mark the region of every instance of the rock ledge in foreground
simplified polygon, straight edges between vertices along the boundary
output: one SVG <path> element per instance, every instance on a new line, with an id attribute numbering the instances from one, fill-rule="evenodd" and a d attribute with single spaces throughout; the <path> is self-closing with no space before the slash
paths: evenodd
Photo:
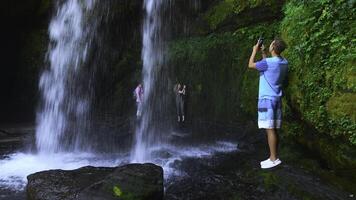
<path id="1" fill-rule="evenodd" d="M 28 176 L 27 195 L 28 200 L 163 200 L 163 169 L 160 167 L 153 164 L 130 164 L 116 168 L 96 167 L 85 167 L 75 170 L 66 171 L 64 170 L 52 170 L 35 173 Z"/>

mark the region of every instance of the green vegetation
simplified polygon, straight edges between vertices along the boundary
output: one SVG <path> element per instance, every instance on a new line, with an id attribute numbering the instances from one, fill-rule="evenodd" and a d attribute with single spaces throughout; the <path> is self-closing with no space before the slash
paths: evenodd
<path id="1" fill-rule="evenodd" d="M 208 12 L 207 13 L 205 17 L 207 20 L 210 26 L 210 28 L 214 29 L 222 22 L 228 17 L 234 13 L 234 7 L 233 9 L 234 0 L 225 0 L 220 2 Z"/>
<path id="2" fill-rule="evenodd" d="M 251 115 L 255 115 L 256 106 L 258 79 L 258 73 L 251 71 L 247 72 L 247 65 L 248 57 L 251 52 L 252 45 L 262 32 L 267 38 L 273 38 L 275 32 L 268 30 L 271 27 L 278 31 L 278 23 L 270 24 L 266 23 L 252 28 L 246 28 L 240 29 L 235 32 L 229 32 L 222 34 L 212 34 L 208 36 L 177 40 L 171 44 L 170 61 L 174 67 L 177 79 L 185 83 L 189 86 L 190 96 L 189 110 L 195 110 L 191 113 L 199 117 L 203 116 L 209 120 L 227 121 L 236 120 L 242 117 L 241 110 Z"/>
<path id="3" fill-rule="evenodd" d="M 283 1 L 258 1 L 220 0 L 202 15 L 213 32 L 208 35 L 177 40 L 171 43 L 170 61 L 174 67 L 177 78 L 190 86 L 189 111 L 199 119 L 230 121 L 252 119 L 256 119 L 256 106 L 258 73 L 246 69 L 247 61 L 253 44 L 260 34 L 264 34 L 268 44 L 275 35 L 279 35 L 288 43 L 289 47 L 284 55 L 288 58 L 290 64 L 289 83 L 285 91 L 284 105 L 285 121 L 283 131 L 283 136 L 311 148 L 324 159 L 330 168 L 351 168 L 355 166 L 354 155 L 356 155 L 356 68 L 355 63 L 356 55 L 355 40 L 356 30 L 355 9 L 356 0 L 338 0 L 306 1 L 292 0 L 286 1 L 283 9 L 284 15 L 281 19 L 276 10 L 274 20 L 268 19 L 259 23 L 248 23 L 233 30 L 225 31 L 219 28 L 223 24 L 246 20 L 254 10 L 263 7 L 271 7 Z M 245 18 L 237 18 L 239 14 L 248 12 Z"/>
<path id="4" fill-rule="evenodd" d="M 262 178 L 264 184 L 263 184 L 266 189 L 269 190 L 274 190 L 277 186 L 278 188 L 279 181 L 280 183 L 279 177 L 275 174 L 271 172 L 265 171 L 261 171 L 259 174 Z"/>
<path id="5" fill-rule="evenodd" d="M 118 186 L 114 186 L 113 189 L 114 195 L 118 197 L 121 197 L 122 196 L 122 192 L 120 188 Z"/>
<path id="6" fill-rule="evenodd" d="M 130 194 L 131 193 L 126 193 L 122 192 L 122 191 L 119 186 L 114 186 L 113 189 L 114 196 L 118 198 L 118 199 L 125 200 L 133 200 L 135 199 L 134 195 Z"/>
<path id="7" fill-rule="evenodd" d="M 244 11 L 258 7 L 263 7 L 279 5 L 280 2 L 284 2 L 281 0 L 220 0 L 216 5 L 212 7 L 206 12 L 204 17 L 205 19 L 208 23 L 211 29 L 214 30 L 220 25 L 226 21 L 227 19 L 237 15 Z M 260 15 L 265 13 L 258 13 Z"/>
<path id="8" fill-rule="evenodd" d="M 320 132 L 334 137 L 347 137 L 351 144 L 356 144 L 356 109 L 355 105 L 356 99 L 356 70 L 355 61 L 356 57 L 355 38 L 356 32 L 355 15 L 356 11 L 355 6 L 355 1 L 348 1 L 344 0 L 334 1 L 329 0 L 317 1 L 293 1 L 288 2 L 285 8 L 285 17 L 282 22 L 281 29 L 281 33 L 289 45 L 286 55 L 290 62 L 290 80 L 287 94 L 290 99 L 290 105 L 300 113 L 303 120 L 315 127 Z"/>

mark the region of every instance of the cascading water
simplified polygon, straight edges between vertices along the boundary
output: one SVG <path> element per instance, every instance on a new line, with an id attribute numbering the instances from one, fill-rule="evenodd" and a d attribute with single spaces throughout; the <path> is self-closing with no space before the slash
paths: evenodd
<path id="1" fill-rule="evenodd" d="M 111 56 L 105 57 L 108 52 L 105 46 L 113 40 L 103 40 L 111 36 L 112 21 L 117 18 L 110 18 L 109 9 L 125 2 L 129 4 L 130 0 L 120 1 L 113 0 L 102 2 L 94 0 L 61 0 L 57 5 L 57 12 L 50 24 L 49 31 L 51 43 L 50 43 L 47 57 L 49 64 L 48 68 L 42 73 L 40 81 L 40 89 L 42 96 L 42 103 L 37 118 L 36 142 L 39 153 L 16 151 L 0 159 L 0 190 L 4 188 L 14 191 L 24 191 L 27 181 L 26 177 L 30 174 L 45 170 L 57 169 L 70 170 L 89 165 L 112 167 L 133 162 L 152 162 L 163 167 L 166 178 L 173 174 L 179 174 L 181 170 L 173 164 L 177 161 L 189 157 L 197 157 L 208 156 L 218 152 L 234 151 L 237 145 L 222 141 L 212 142 L 208 145 L 199 139 L 199 143 L 174 145 L 166 142 L 175 137 L 169 134 L 172 123 L 169 122 L 169 112 L 173 87 L 170 81 L 170 70 L 166 63 L 166 44 L 169 38 L 169 33 L 174 6 L 173 2 L 179 2 L 183 4 L 187 2 L 195 4 L 195 0 L 176 1 L 170 0 L 144 0 L 145 16 L 143 30 L 143 47 L 142 51 L 144 95 L 143 116 L 137 125 L 135 141 L 135 145 L 130 154 L 128 152 L 112 151 L 108 152 L 95 149 L 98 146 L 120 146 L 119 139 L 113 139 L 107 135 L 106 129 L 97 128 L 91 115 L 102 114 L 100 109 L 95 110 L 95 98 L 106 98 L 96 93 L 93 98 L 93 91 L 98 82 L 97 78 L 100 66 L 100 72 L 110 73 L 105 71 L 105 63 L 101 60 L 109 60 Z M 115 34 L 113 38 L 120 37 L 120 29 Z M 187 136 L 181 136 L 186 141 L 192 140 Z"/>
<path id="2" fill-rule="evenodd" d="M 59 6 L 57 13 L 50 23 L 49 30 L 49 34 L 51 42 L 48 53 L 48 58 L 50 67 L 43 72 L 41 76 L 39 85 L 42 96 L 42 103 L 41 108 L 37 116 L 36 141 L 37 146 L 40 153 L 52 153 L 69 150 L 84 150 L 85 133 L 88 127 L 88 119 L 91 91 L 91 80 L 90 73 L 85 65 L 87 61 L 93 35 L 95 29 L 95 25 L 87 22 L 88 15 L 92 10 L 96 0 L 68 0 Z"/>
<path id="3" fill-rule="evenodd" d="M 176 11 L 175 4 L 178 1 L 170 0 L 144 0 L 144 9 L 143 40 L 142 54 L 143 68 L 142 72 L 144 89 L 143 108 L 142 116 L 138 123 L 136 130 L 135 141 L 133 150 L 131 154 L 131 162 L 147 162 L 152 161 L 151 154 L 151 150 L 156 149 L 160 146 L 164 146 L 168 135 L 172 128 L 172 124 L 170 120 L 171 114 L 170 110 L 173 106 L 171 97 L 173 89 L 173 85 L 171 81 L 171 70 L 167 64 L 167 43 L 171 35 L 170 30 L 175 23 L 172 13 Z M 189 0 L 185 2 L 193 9 L 198 9 L 201 0 Z M 184 27 L 184 31 L 187 32 Z"/>
<path id="4" fill-rule="evenodd" d="M 131 156 L 133 162 L 145 162 L 149 160 L 150 153 L 148 151 L 149 147 L 153 145 L 153 142 L 158 143 L 161 138 L 155 140 L 152 126 L 154 118 L 153 117 L 155 111 L 154 100 L 158 101 L 158 98 L 153 99 L 152 97 L 158 85 L 156 83 L 158 74 L 162 69 L 164 62 L 164 50 L 162 30 L 161 16 L 163 4 L 169 2 L 164 0 L 144 0 L 144 12 L 145 10 L 143 29 L 143 44 L 142 51 L 143 69 L 142 76 L 143 74 L 144 97 L 143 110 L 141 119 L 136 130 L 135 145 Z"/>

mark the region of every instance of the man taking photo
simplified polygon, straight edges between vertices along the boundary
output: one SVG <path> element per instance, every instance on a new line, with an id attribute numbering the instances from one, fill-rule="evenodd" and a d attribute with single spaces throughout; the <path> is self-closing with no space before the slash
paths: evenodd
<path id="1" fill-rule="evenodd" d="M 260 73 L 259 84 L 258 111 L 258 128 L 266 130 L 270 153 L 270 157 L 260 163 L 262 169 L 272 168 L 282 163 L 278 156 L 278 136 L 276 130 L 281 127 L 282 115 L 282 104 L 281 100 L 283 92 L 282 91 L 282 84 L 286 78 L 288 71 L 288 61 L 280 55 L 286 49 L 286 45 L 284 41 L 280 39 L 274 39 L 269 47 L 269 52 L 272 56 L 267 58 L 262 39 L 259 39 L 257 43 L 253 48 L 248 67 L 252 69 L 256 69 Z M 261 61 L 255 62 L 255 58 L 258 51 L 261 51 L 263 59 Z"/>

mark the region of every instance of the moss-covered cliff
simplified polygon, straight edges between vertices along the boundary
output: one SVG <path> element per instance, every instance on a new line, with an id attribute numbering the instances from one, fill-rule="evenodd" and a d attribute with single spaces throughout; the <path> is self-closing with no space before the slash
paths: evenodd
<path id="1" fill-rule="evenodd" d="M 327 161 L 329 166 L 335 169 L 356 168 L 356 153 L 356 87 L 355 64 L 356 52 L 354 35 L 356 34 L 355 23 L 355 1 L 325 1 L 305 2 L 301 1 L 289 1 L 284 7 L 285 15 L 280 28 L 281 34 L 290 46 L 285 55 L 290 62 L 289 84 L 286 91 L 290 112 L 287 113 L 291 123 L 287 123 L 288 135 L 294 136 L 302 143 L 317 151 Z M 315 128 L 314 134 L 304 134 L 308 130 L 304 127 L 296 128 L 298 123 L 292 120 L 296 116 L 310 127 Z M 291 126 L 297 129 L 290 129 Z"/>
<path id="2" fill-rule="evenodd" d="M 201 119 L 210 121 L 229 122 L 247 118 L 255 115 L 256 100 L 257 98 L 258 74 L 247 70 L 247 59 L 251 50 L 251 46 L 262 33 L 272 39 L 278 27 L 278 23 L 273 23 L 268 22 L 249 28 L 241 28 L 234 32 L 227 32 L 219 34 L 211 34 L 207 36 L 203 36 L 191 38 L 187 38 L 176 41 L 171 44 L 170 64 L 175 67 L 175 73 L 177 80 L 187 84 L 189 88 L 188 109 L 188 115 L 194 119 Z M 268 27 L 272 28 L 272 32 Z"/>
<path id="3" fill-rule="evenodd" d="M 201 16 L 203 23 L 199 32 L 200 36 L 177 39 L 171 43 L 171 55 L 170 60 L 175 69 L 177 79 L 187 84 L 190 90 L 190 94 L 188 102 L 188 111 L 193 119 L 201 119 L 213 121 L 236 121 L 250 119 L 256 119 L 256 109 L 258 78 L 257 73 L 246 69 L 249 56 L 252 46 L 257 39 L 259 35 L 264 35 L 268 42 L 272 40 L 274 36 L 279 35 L 285 39 L 289 46 L 285 54 L 290 63 L 289 83 L 285 91 L 284 104 L 285 121 L 282 135 L 286 138 L 297 141 L 313 150 L 327 162 L 328 166 L 334 169 L 347 168 L 351 169 L 356 166 L 355 156 L 356 151 L 355 92 L 355 16 L 355 2 L 343 0 L 337 1 L 299 1 L 295 0 L 283 1 L 263 1 L 221 0 L 212 4 Z"/>
<path id="4" fill-rule="evenodd" d="M 181 38 L 173 41 L 170 45 L 170 64 L 174 66 L 176 79 L 188 85 L 189 89 L 188 108 L 188 115 L 191 114 L 190 118 L 210 121 L 229 122 L 237 121 L 243 119 L 250 119 L 256 115 L 256 108 L 258 84 L 258 73 L 247 70 L 247 62 L 253 45 L 261 34 L 266 38 L 266 42 L 270 42 L 274 36 L 279 35 L 279 27 L 280 20 L 283 16 L 282 8 L 284 1 L 251 1 L 229 0 L 220 0 L 212 3 L 209 8 L 202 12 L 198 25 L 198 36 Z"/>

